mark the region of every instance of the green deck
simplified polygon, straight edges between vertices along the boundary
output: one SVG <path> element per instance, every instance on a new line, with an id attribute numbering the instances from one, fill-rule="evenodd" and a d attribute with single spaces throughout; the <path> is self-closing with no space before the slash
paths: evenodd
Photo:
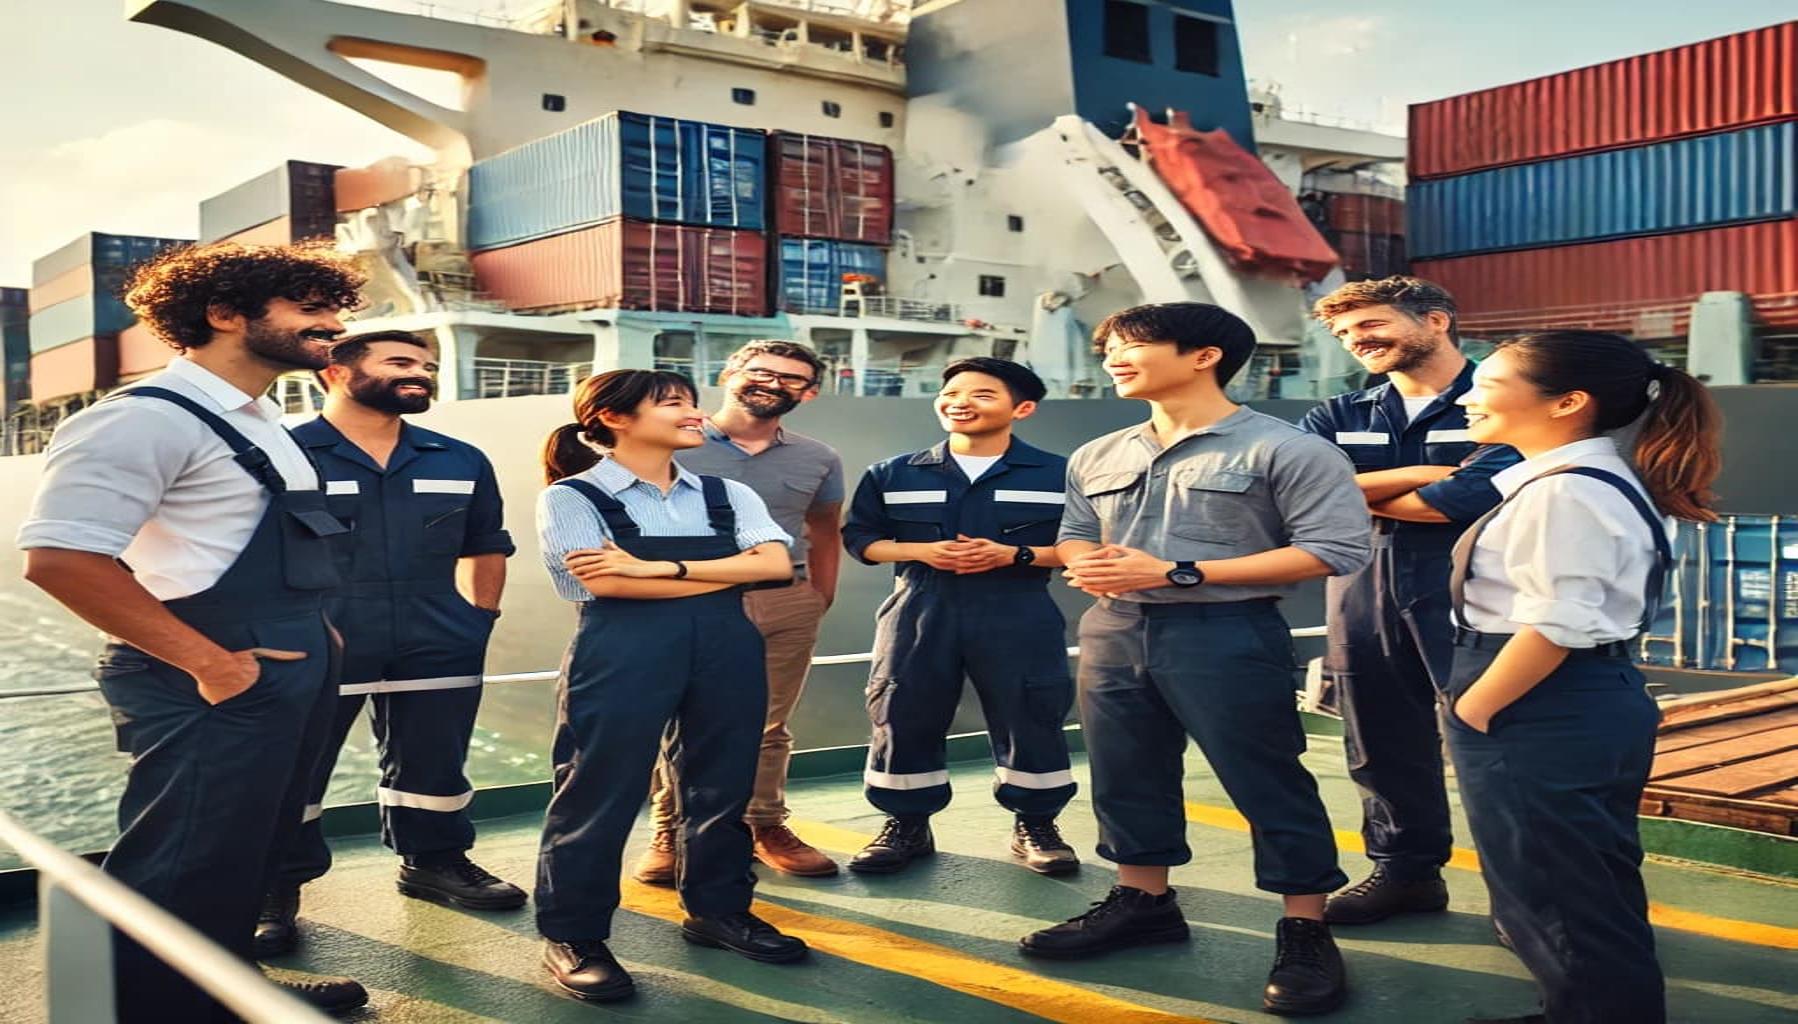
<path id="1" fill-rule="evenodd" d="M 608 1018 L 693 1022 L 769 1020 L 998 1022 L 1046 1018 L 1067 1021 L 1269 1020 L 1257 1011 L 1278 903 L 1252 887 L 1248 838 L 1201 759 L 1194 757 L 1187 780 L 1193 862 L 1174 871 L 1194 937 L 1190 946 L 1135 951 L 1084 964 L 1047 964 L 1020 959 L 1014 941 L 1026 931 L 1083 911 L 1114 879 L 1109 865 L 1089 863 L 1071 880 L 1037 878 L 1010 863 L 1004 851 L 1009 819 L 989 799 L 991 768 L 972 762 L 955 766 L 958 800 L 937 820 L 938 857 L 900 876 L 802 881 L 761 874 L 766 915 L 805 936 L 822 952 L 800 966 L 767 966 L 684 944 L 664 915 L 677 913 L 670 894 L 629 884 L 612 947 L 638 977 L 639 997 L 603 1008 L 576 1003 L 553 992 L 538 962 L 541 947 L 528 910 L 483 916 L 401 898 L 393 889 L 395 859 L 370 835 L 337 839 L 337 869 L 306 891 L 304 951 L 282 965 L 353 975 L 372 989 L 373 1008 L 351 1019 L 391 1023 L 496 1020 L 540 1024 Z M 1798 1012 L 1798 882 L 1656 858 L 1647 867 L 1674 1020 L 1706 1023 L 1791 1021 Z M 1491 939 L 1485 892 L 1476 874 L 1464 867 L 1450 871 L 1451 913 L 1339 931 L 1355 992 L 1333 1021 L 1456 1022 L 1468 1013 L 1522 1012 L 1533 1004 L 1533 988 L 1517 961 Z M 791 793 L 801 832 L 840 852 L 879 826 L 853 775 L 797 781 Z M 41 975 L 30 908 L 13 906 L 0 918 L 0 1022 L 41 1020 Z M 539 816 L 526 812 L 483 822 L 477 858 L 504 877 L 529 881 Z M 1317 737 L 1310 758 L 1338 827 L 1354 827 L 1359 807 L 1335 740 Z M 1081 797 L 1064 817 L 1065 831 L 1086 857 L 1096 837 L 1089 806 Z M 1367 861 L 1345 849 L 1345 868 L 1358 877 Z"/>

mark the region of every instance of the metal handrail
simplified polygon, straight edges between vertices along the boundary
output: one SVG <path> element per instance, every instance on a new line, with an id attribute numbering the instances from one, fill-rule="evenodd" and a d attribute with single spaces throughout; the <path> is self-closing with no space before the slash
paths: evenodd
<path id="1" fill-rule="evenodd" d="M 235 957 L 184 922 L 93 865 L 30 831 L 5 811 L 0 811 L 0 840 L 39 872 L 40 933 L 44 935 L 48 1018 L 51 1024 L 69 1024 L 115 1019 L 115 994 L 112 983 L 110 927 L 118 929 L 251 1024 L 304 1024 L 331 1019 L 279 987 L 253 967 Z M 79 967 L 71 973 L 59 973 L 58 963 Z"/>
<path id="2" fill-rule="evenodd" d="M 99 691 L 97 683 L 68 686 L 0 691 L 0 700 L 26 697 L 66 695 Z M 502 684 L 553 681 L 560 673 L 555 670 L 540 670 L 527 672 L 485 675 L 482 682 L 489 684 Z M 814 656 L 810 663 L 812 667 L 837 665 L 872 663 L 873 651 L 860 653 Z M 1328 632 L 1324 626 L 1290 628 L 1288 633 L 1295 638 L 1324 637 Z M 1080 648 L 1073 646 L 1066 649 L 1067 657 L 1078 657 Z"/>

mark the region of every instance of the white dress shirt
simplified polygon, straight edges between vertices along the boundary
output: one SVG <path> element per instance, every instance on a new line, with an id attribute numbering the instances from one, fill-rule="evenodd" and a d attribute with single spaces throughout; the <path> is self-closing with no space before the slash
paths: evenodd
<path id="1" fill-rule="evenodd" d="M 247 544 L 267 507 L 267 491 L 234 458 L 231 449 L 198 417 L 171 402 L 153 397 L 107 401 L 83 410 L 59 426 L 47 450 L 45 469 L 31 512 L 16 534 L 19 549 L 58 548 L 122 557 L 152 596 L 165 601 L 202 592 L 217 582 Z M 217 414 L 267 454 L 291 490 L 317 490 L 318 475 L 300 447 L 279 423 L 281 408 L 269 398 L 250 396 L 187 358 L 175 358 L 163 372 L 143 382 L 181 394 Z"/>
<path id="2" fill-rule="evenodd" d="M 1484 633 L 1514 633 L 1528 624 L 1561 648 L 1586 648 L 1635 637 L 1643 616 L 1646 585 L 1657 552 L 1647 522 L 1623 494 L 1606 481 L 1563 473 L 1524 486 L 1532 477 L 1569 465 L 1613 472 L 1648 498 L 1647 492 L 1610 437 L 1599 437 L 1568 444 L 1493 474 L 1492 483 L 1506 499 L 1516 494 L 1487 525 L 1472 553 L 1472 575 L 1465 585 L 1465 616 L 1472 629 Z M 1662 516 L 1661 527 L 1673 537 L 1673 520 Z"/>

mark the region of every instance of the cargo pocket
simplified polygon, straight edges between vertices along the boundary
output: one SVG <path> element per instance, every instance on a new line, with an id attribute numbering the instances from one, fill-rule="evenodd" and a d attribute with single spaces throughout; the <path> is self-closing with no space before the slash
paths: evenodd
<path id="1" fill-rule="evenodd" d="M 421 548 L 425 553 L 433 555 L 460 555 L 465 539 L 468 504 L 434 503 L 426 506 L 422 520 L 423 538 Z"/>
<path id="2" fill-rule="evenodd" d="M 870 680 L 865 690 L 866 704 L 870 722 L 878 729 L 885 729 L 889 723 L 890 706 L 897 681 L 889 677 L 875 677 Z"/>
<path id="3" fill-rule="evenodd" d="M 942 503 L 891 505 L 886 510 L 886 515 L 893 525 L 895 541 L 906 543 L 930 543 L 946 539 L 942 525 L 943 507 Z"/>
<path id="4" fill-rule="evenodd" d="M 1037 676 L 1026 677 L 1023 683 L 1023 698 L 1026 711 L 1034 722 L 1058 729 L 1065 725 L 1074 700 L 1074 685 L 1071 678 L 1066 676 Z"/>

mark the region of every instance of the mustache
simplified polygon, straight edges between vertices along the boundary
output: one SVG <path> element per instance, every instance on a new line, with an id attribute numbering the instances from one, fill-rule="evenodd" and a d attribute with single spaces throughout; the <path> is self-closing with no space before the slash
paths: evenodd
<path id="1" fill-rule="evenodd" d="M 386 385 L 390 390 L 409 385 L 422 387 L 430 391 L 435 391 L 435 382 L 427 378 L 413 377 L 399 378 L 388 381 Z"/>
<path id="2" fill-rule="evenodd" d="M 298 332 L 300 337 L 328 342 L 337 339 L 342 332 L 332 331 L 320 328 L 314 328 Z"/>

